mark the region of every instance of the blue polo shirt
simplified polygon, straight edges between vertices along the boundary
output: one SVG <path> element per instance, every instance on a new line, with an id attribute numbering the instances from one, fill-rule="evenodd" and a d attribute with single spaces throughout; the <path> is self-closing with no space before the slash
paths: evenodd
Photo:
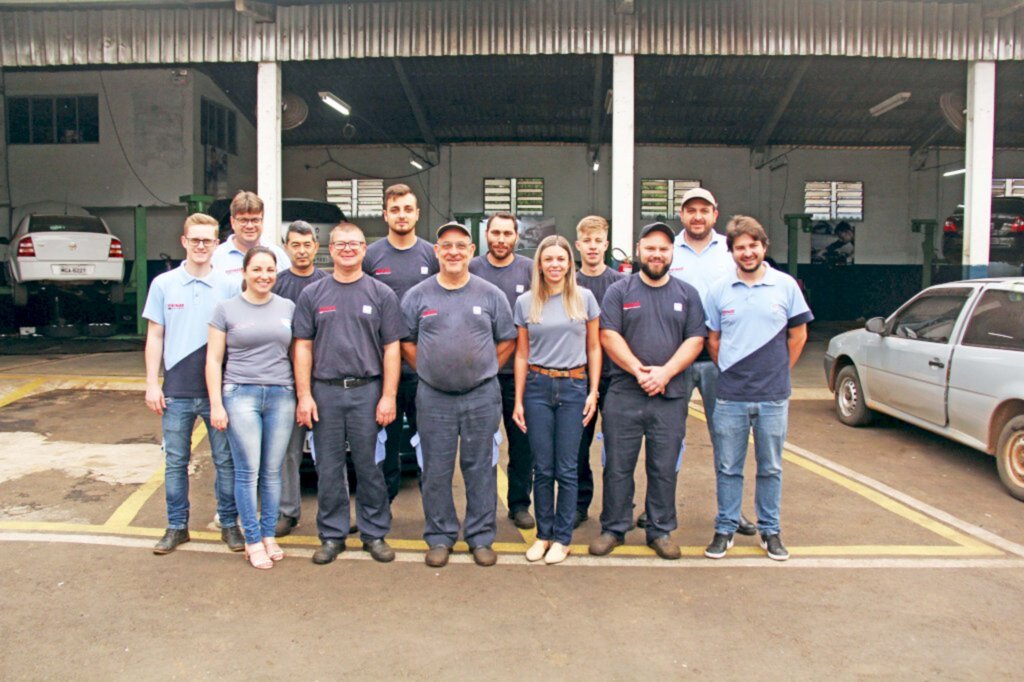
<path id="1" fill-rule="evenodd" d="M 765 263 L 766 271 L 762 281 L 751 287 L 739 279 L 735 270 L 710 286 L 705 307 L 707 328 L 721 332 L 718 365 L 720 372 L 717 398 L 745 402 L 761 402 L 787 399 L 791 393 L 787 329 L 810 322 L 813 317 L 795 280 L 789 275 L 773 269 Z"/>
<path id="2" fill-rule="evenodd" d="M 229 278 L 234 279 L 240 285 L 242 278 L 243 265 L 245 254 L 235 244 L 235 235 L 231 234 L 228 239 L 217 247 L 212 255 L 211 262 L 214 269 L 226 274 Z M 273 251 L 277 260 L 277 271 L 280 273 L 288 270 L 291 266 L 290 260 L 282 248 L 276 245 L 263 242 L 261 237 L 260 245 L 265 246 Z"/>
<path id="3" fill-rule="evenodd" d="M 205 367 L 208 326 L 218 302 L 239 294 L 240 286 L 216 270 L 201 278 L 190 275 L 183 262 L 179 267 L 156 277 L 150 286 L 142 317 L 164 327 L 163 357 L 164 371 L 163 393 L 167 397 L 190 398 L 208 398 L 205 378 Z"/>
<path id="4" fill-rule="evenodd" d="M 699 254 L 687 243 L 685 229 L 678 234 L 674 243 L 673 260 L 670 269 L 670 274 L 696 288 L 703 304 L 706 304 L 707 294 L 712 283 L 735 271 L 736 265 L 728 249 L 726 237 L 713 231 L 710 241 Z"/>

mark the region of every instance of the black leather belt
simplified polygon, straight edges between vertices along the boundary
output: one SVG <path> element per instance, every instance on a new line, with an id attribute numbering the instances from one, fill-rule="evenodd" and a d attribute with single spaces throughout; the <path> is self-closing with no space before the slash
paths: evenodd
<path id="1" fill-rule="evenodd" d="M 348 377 L 337 379 L 315 379 L 319 382 L 334 386 L 340 386 L 346 389 L 360 387 L 378 380 L 380 376 L 373 376 L 371 377 Z"/>

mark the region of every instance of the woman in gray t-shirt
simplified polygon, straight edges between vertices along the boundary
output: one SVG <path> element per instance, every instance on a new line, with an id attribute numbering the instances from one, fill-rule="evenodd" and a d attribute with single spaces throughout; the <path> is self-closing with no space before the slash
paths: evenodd
<path id="1" fill-rule="evenodd" d="M 292 322 L 294 303 L 270 292 L 276 280 L 276 257 L 267 247 L 257 246 L 248 251 L 243 262 L 244 290 L 240 295 L 219 303 L 210 322 L 207 353 L 206 376 L 210 398 L 211 424 L 219 430 L 227 430 L 235 472 L 234 490 L 245 541 L 245 556 L 253 568 L 268 569 L 285 555 L 274 538 L 281 490 L 280 472 L 295 420 L 296 397 L 289 351 L 292 339 Z M 261 502 L 257 512 L 257 488 Z"/>
<path id="2" fill-rule="evenodd" d="M 534 459 L 534 502 L 537 525 L 537 540 L 526 553 L 527 560 L 553 564 L 562 562 L 569 554 L 577 503 L 577 456 L 583 428 L 596 415 L 602 358 L 599 336 L 599 306 L 592 293 L 576 284 L 574 259 L 571 247 L 565 238 L 555 235 L 544 238 L 538 247 L 534 261 L 531 290 L 515 301 L 514 320 L 519 331 L 514 365 L 515 391 L 514 422 L 527 434 Z"/>

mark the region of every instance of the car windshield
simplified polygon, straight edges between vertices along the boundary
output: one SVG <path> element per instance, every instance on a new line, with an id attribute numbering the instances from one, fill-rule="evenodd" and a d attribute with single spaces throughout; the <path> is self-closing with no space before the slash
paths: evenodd
<path id="1" fill-rule="evenodd" d="M 1020 215 L 1024 214 L 1024 198 L 1018 197 L 1011 198 L 993 198 L 991 210 L 993 214 L 1003 214 Z"/>
<path id="2" fill-rule="evenodd" d="M 61 232 L 80 232 L 106 234 L 107 232 L 102 221 L 98 218 L 90 216 L 69 216 L 65 215 L 49 216 L 33 216 L 29 221 L 28 233 Z"/>

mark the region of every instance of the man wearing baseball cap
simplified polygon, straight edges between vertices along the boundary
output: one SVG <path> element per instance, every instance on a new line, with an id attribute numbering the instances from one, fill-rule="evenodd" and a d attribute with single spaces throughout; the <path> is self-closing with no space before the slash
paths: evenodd
<path id="1" fill-rule="evenodd" d="M 426 565 L 444 567 L 461 530 L 453 499 L 452 483 L 457 453 L 466 491 L 466 514 L 462 533 L 478 566 L 491 566 L 498 560 L 492 546 L 496 533 L 497 478 L 497 435 L 501 419 L 501 397 L 497 377 L 498 369 L 514 353 L 517 333 L 507 299 L 500 289 L 469 272 L 469 263 L 475 251 L 468 228 L 454 221 L 438 227 L 434 249 L 441 268 L 438 273 L 411 288 L 401 302 L 410 335 L 401 343 L 402 355 L 419 376 L 416 398 L 419 432 L 416 447 L 422 474 L 422 498 L 425 517 Z"/>
<path id="2" fill-rule="evenodd" d="M 675 239 L 673 262 L 670 272 L 675 277 L 693 286 L 700 296 L 702 304 L 706 306 L 707 293 L 713 282 L 734 272 L 735 264 L 727 246 L 726 237 L 714 230 L 718 214 L 717 201 L 711 192 L 703 188 L 693 188 L 685 193 L 680 204 L 679 215 L 683 228 Z M 705 347 L 684 375 L 684 396 L 687 406 L 695 388 L 699 388 L 709 433 L 713 433 L 713 421 L 716 402 L 719 371 Z M 737 532 L 744 535 L 754 535 L 757 527 L 741 514 Z M 714 463 L 717 471 L 719 457 L 714 451 Z"/>
<path id="3" fill-rule="evenodd" d="M 642 440 L 646 438 L 645 461 L 647 478 L 646 537 L 648 545 L 663 559 L 678 559 L 681 551 L 670 535 L 677 527 L 676 504 L 676 480 L 682 457 L 686 417 L 683 373 L 702 350 L 707 333 L 700 297 L 694 287 L 670 276 L 675 233 L 664 223 L 652 223 L 642 229 L 637 247 L 640 273 L 613 283 L 605 295 L 601 315 L 601 342 L 613 364 L 603 424 L 606 455 L 603 476 L 603 507 L 600 520 L 602 532 L 588 547 L 592 555 L 605 555 L 621 544 L 631 526 L 635 470 Z"/>

